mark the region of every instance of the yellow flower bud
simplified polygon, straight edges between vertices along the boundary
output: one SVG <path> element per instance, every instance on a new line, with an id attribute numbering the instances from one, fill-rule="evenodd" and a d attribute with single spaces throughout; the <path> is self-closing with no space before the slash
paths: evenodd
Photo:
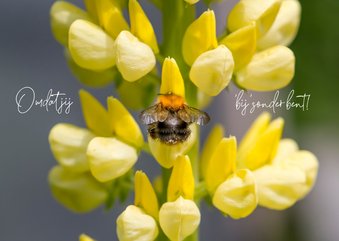
<path id="1" fill-rule="evenodd" d="M 63 1 L 56 1 L 52 6 L 50 12 L 51 26 L 52 32 L 56 40 L 62 44 L 62 45 L 67 46 L 68 44 L 68 33 L 70 26 L 75 20 L 79 19 L 83 19 L 88 21 L 92 21 L 91 20 L 87 13 L 81 9 L 70 3 Z"/>
<path id="2" fill-rule="evenodd" d="M 154 157 L 161 166 L 166 168 L 170 168 L 173 166 L 174 162 L 179 155 L 183 155 L 189 151 L 189 150 L 193 145 L 196 139 L 196 128 L 197 128 L 195 124 L 191 124 L 193 125 L 190 125 L 191 134 L 185 142 L 179 143 L 174 145 L 170 145 L 162 143 L 162 142 L 157 139 L 155 139 L 151 138 L 149 134 L 148 137 L 148 141 L 151 152 Z"/>
<path id="3" fill-rule="evenodd" d="M 256 36 L 256 26 L 254 22 L 251 24 L 245 26 L 226 36 L 220 43 L 226 46 L 232 53 L 235 65 L 235 70 L 239 70 L 247 64 L 249 63 L 255 52 L 257 43 Z"/>
<path id="4" fill-rule="evenodd" d="M 202 151 L 200 160 L 200 164 L 201 168 L 200 167 L 201 173 L 201 175 L 204 179 L 206 176 L 206 172 L 212 155 L 216 147 L 222 139 L 224 135 L 224 129 L 222 125 L 218 124 L 214 126 L 212 130 L 209 134 L 204 144 Z"/>
<path id="5" fill-rule="evenodd" d="M 136 36 L 138 38 L 143 42 L 147 44 L 153 49 L 154 53 L 158 53 L 159 51 L 156 36 L 154 32 L 154 30 L 150 21 L 143 10 L 139 3 L 135 0 L 130 0 L 129 3 L 129 10 L 131 26 L 131 30 L 132 34 Z"/>
<path id="6" fill-rule="evenodd" d="M 134 202 L 135 206 L 142 208 L 145 212 L 146 213 L 151 216 L 155 219 L 158 220 L 158 215 L 159 209 L 157 197 L 151 183 L 146 175 L 146 174 L 141 171 L 137 171 L 135 174 L 134 184 L 135 186 L 135 198 Z"/>
<path id="7" fill-rule="evenodd" d="M 93 239 L 89 236 L 85 234 L 81 234 L 79 237 L 79 241 L 96 241 Z"/>
<path id="8" fill-rule="evenodd" d="M 75 20 L 70 27 L 69 31 L 68 46 L 72 57 L 75 62 L 80 66 L 87 69 L 94 70 L 102 70 L 107 69 L 115 65 L 115 59 L 114 42 L 112 38 L 107 34 L 98 26 L 88 21 L 84 20 Z"/>
<path id="9" fill-rule="evenodd" d="M 283 45 L 288 46 L 294 39 L 298 31 L 299 25 L 300 24 L 301 6 L 298 0 L 283 0 L 279 12 L 273 24 L 270 29 L 258 42 L 258 48 L 263 49 L 271 47 L 275 45 Z"/>
<path id="10" fill-rule="evenodd" d="M 117 219 L 117 230 L 116 228 L 118 239 L 121 241 L 151 241 L 155 240 L 158 235 L 158 228 L 155 220 L 151 216 L 146 214 L 143 210 L 135 206 L 129 205 L 120 215 Z"/>
<path id="11" fill-rule="evenodd" d="M 88 92 L 84 90 L 80 90 L 79 93 L 80 100 L 84 119 L 88 128 L 94 133 L 99 136 L 111 136 L 113 133 L 112 128 L 111 130 L 109 115 L 107 111 L 101 104 L 97 99 Z"/>
<path id="12" fill-rule="evenodd" d="M 63 167 L 68 169 L 69 171 L 80 172 L 89 171 L 89 166 L 87 160 L 86 152 L 88 144 L 95 136 L 91 132 L 86 129 L 77 127 L 73 125 L 61 123 L 54 126 L 51 130 L 48 137 L 49 141 L 50 147 L 55 158 Z"/>
<path id="13" fill-rule="evenodd" d="M 204 52 L 208 50 L 213 49 L 217 47 L 216 30 L 216 25 L 215 16 L 213 10 L 207 10 L 187 28 L 183 38 L 182 48 L 183 56 L 185 61 L 188 65 L 192 65 L 196 58 Z"/>
<path id="14" fill-rule="evenodd" d="M 253 172 L 255 178 L 258 185 L 259 197 L 259 203 L 260 205 L 271 209 L 282 210 L 287 208 L 293 205 L 296 201 L 300 199 L 302 193 L 304 194 L 306 178 L 305 173 L 301 169 L 294 166 L 282 163 L 278 165 L 266 165 L 258 169 Z"/>
<path id="15" fill-rule="evenodd" d="M 133 117 L 118 99 L 112 97 L 108 97 L 107 102 L 108 108 L 108 112 L 110 117 L 112 129 L 117 137 L 127 143 L 139 148 L 143 145 L 143 136 L 141 131 L 137 123 Z"/>
<path id="16" fill-rule="evenodd" d="M 167 191 L 167 200 L 170 201 L 175 201 L 180 196 L 184 198 L 184 199 L 188 199 L 193 200 L 194 196 L 194 178 L 193 174 L 190 160 L 188 156 L 178 156 L 174 163 L 174 164 L 170 178 Z"/>
<path id="17" fill-rule="evenodd" d="M 245 26 L 250 24 L 254 21 L 256 22 L 257 32 L 258 37 L 262 36 L 269 30 L 273 23 L 279 11 L 281 3 L 281 0 L 240 0 L 231 11 L 228 17 L 228 29 L 233 32 Z"/>
<path id="18" fill-rule="evenodd" d="M 116 62 L 118 69 L 122 75 L 124 79 L 131 82 L 137 80 L 141 78 L 151 71 L 155 66 L 155 57 L 150 47 L 144 43 L 139 41 L 134 35 L 127 31 L 122 31 L 118 36 L 115 42 Z"/>
<path id="19" fill-rule="evenodd" d="M 190 235 L 196 230 L 200 223 L 200 212 L 198 208 L 194 202 L 190 200 L 187 200 L 181 197 L 179 197 L 176 201 L 172 202 L 168 202 L 162 205 L 159 214 L 159 219 L 160 225 L 163 231 L 166 235 L 171 241 L 181 241 Z"/>
<path id="20" fill-rule="evenodd" d="M 215 96 L 219 94 L 229 83 L 232 77 L 234 66 L 234 62 L 232 54 L 228 48 L 223 45 L 221 45 L 216 48 L 212 50 L 207 51 L 201 54 L 194 62 L 192 66 L 190 71 L 189 76 L 192 82 L 202 91 L 207 94 L 211 96 Z"/>
<path id="21" fill-rule="evenodd" d="M 134 165 L 138 158 L 136 150 L 132 147 L 114 138 L 95 137 L 89 144 L 87 150 L 87 155 L 90 166 L 91 172 L 95 178 L 101 182 L 104 182 L 112 180 L 125 174 Z"/>
<path id="22" fill-rule="evenodd" d="M 122 12 L 117 4 L 117 1 L 105 0 L 96 0 L 96 5 L 97 13 L 99 20 L 100 24 L 105 31 L 113 38 L 117 37 L 121 31 L 129 29 L 128 25 L 124 17 Z"/>
<path id="23" fill-rule="evenodd" d="M 236 168 L 236 140 L 234 136 L 229 138 L 223 138 L 218 144 L 213 152 L 212 156 L 210 158 L 208 166 L 206 171 L 205 182 L 207 190 L 212 194 L 214 193 L 218 186 L 226 180 L 228 176 L 234 172 Z"/>
<path id="24" fill-rule="evenodd" d="M 213 205 L 227 215 L 228 215 L 235 219 L 243 218 L 249 215 L 254 211 L 257 206 L 258 200 L 257 193 L 257 189 L 254 177 L 250 171 L 246 169 L 240 169 L 233 174 L 225 181 L 218 187 L 213 197 Z"/>
<path id="25" fill-rule="evenodd" d="M 239 149 L 238 159 L 240 166 L 246 167 L 252 170 L 256 169 L 266 164 L 270 164 L 272 160 L 276 154 L 282 133 L 284 122 L 282 118 L 277 118 L 269 124 L 267 128 L 263 132 L 259 132 L 256 136 L 251 142 L 252 144 L 247 146 L 246 149 Z"/>
<path id="26" fill-rule="evenodd" d="M 181 74 L 178 66 L 174 58 L 165 58 L 162 69 L 162 75 L 160 91 L 161 94 L 166 94 L 170 93 L 183 97 L 185 97 L 185 90 L 184 81 Z"/>
<path id="27" fill-rule="evenodd" d="M 293 52 L 288 48 L 284 46 L 276 46 L 265 50 L 261 52 L 256 53 L 253 57 L 251 61 L 248 65 L 241 69 L 236 73 L 236 80 L 237 84 L 246 89 L 258 91 L 270 91 L 282 88 L 289 84 L 292 79 L 294 75 L 295 63 L 295 58 Z"/>
<path id="28" fill-rule="evenodd" d="M 82 173 L 71 172 L 67 170 L 60 166 L 54 166 L 50 171 L 48 177 L 49 184 L 54 198 L 64 206 L 72 211 L 80 213 L 84 212 L 88 212 L 96 208 L 104 203 L 107 198 L 107 192 L 104 186 L 93 178 L 88 172 Z"/>

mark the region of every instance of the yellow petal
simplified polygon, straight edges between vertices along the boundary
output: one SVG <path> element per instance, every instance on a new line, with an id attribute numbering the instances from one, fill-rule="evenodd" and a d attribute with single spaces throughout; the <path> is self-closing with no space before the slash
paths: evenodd
<path id="1" fill-rule="evenodd" d="M 131 26 L 131 30 L 132 34 L 139 38 L 141 41 L 147 44 L 153 49 L 154 53 L 158 53 L 159 51 L 156 36 L 154 32 L 154 30 L 150 21 L 143 10 L 139 3 L 135 0 L 130 0 L 129 3 L 129 10 Z"/>
<path id="2" fill-rule="evenodd" d="M 183 56 L 185 61 L 188 65 L 192 65 L 196 58 L 204 52 L 208 50 L 213 49 L 217 47 L 216 30 L 216 25 L 215 16 L 213 10 L 207 10 L 187 28 L 183 38 L 182 48 Z"/>
<path id="3" fill-rule="evenodd" d="M 256 119 L 248 130 L 240 143 L 237 155 L 237 159 L 239 167 L 244 167 L 243 163 L 239 161 L 243 160 L 245 155 L 248 150 L 256 141 L 259 137 L 267 128 L 269 124 L 271 119 L 271 115 L 267 112 L 262 112 Z"/>
<path id="4" fill-rule="evenodd" d="M 256 27 L 254 23 L 253 24 L 247 25 L 239 29 L 225 37 L 220 43 L 226 46 L 232 53 L 235 65 L 235 72 L 244 66 L 249 63 L 254 54 L 256 50 L 256 46 L 257 42 L 256 37 Z"/>
<path id="5" fill-rule="evenodd" d="M 275 155 L 273 160 L 272 162 L 273 164 L 277 163 L 284 162 L 287 157 L 299 150 L 298 144 L 293 140 L 291 139 L 281 139 L 279 143 L 276 155 Z"/>
<path id="6" fill-rule="evenodd" d="M 181 74 L 178 66 L 174 58 L 166 58 L 163 63 L 162 72 L 162 77 L 160 91 L 161 94 L 166 94 L 170 93 L 183 97 L 185 97 L 185 90 L 184 81 Z"/>
<path id="7" fill-rule="evenodd" d="M 273 23 L 278 13 L 281 4 L 281 0 L 240 0 L 235 6 L 230 13 L 228 17 L 228 29 L 233 32 L 245 26 L 250 24 L 254 21 L 256 22 L 257 30 L 258 37 L 262 36 L 269 30 Z"/>
<path id="8" fill-rule="evenodd" d="M 212 155 L 216 147 L 222 139 L 224 135 L 224 129 L 222 125 L 218 124 L 213 127 L 213 128 L 209 134 L 205 142 L 201 153 L 200 164 L 200 169 L 202 178 L 205 178 L 207 169 L 207 165 L 208 167 Z"/>
<path id="9" fill-rule="evenodd" d="M 56 40 L 62 44 L 62 45 L 67 46 L 68 44 L 68 33 L 70 26 L 75 20 L 79 19 L 83 19 L 88 21 L 92 21 L 91 20 L 87 13 L 81 9 L 70 3 L 63 1 L 56 1 L 52 6 L 50 12 L 51 26 L 52 32 Z"/>
<path id="10" fill-rule="evenodd" d="M 95 0 L 84 0 L 84 4 L 86 8 L 87 11 L 92 18 L 96 21 L 98 21 L 98 19 L 97 2 L 99 1 Z"/>
<path id="11" fill-rule="evenodd" d="M 112 180 L 121 176 L 128 172 L 136 162 L 138 157 L 136 150 L 132 147 L 114 138 L 95 137 L 89 144 L 87 150 L 87 155 L 90 166 L 91 172 L 95 178 L 101 182 L 104 182 Z"/>
<path id="12" fill-rule="evenodd" d="M 200 212 L 198 208 L 194 202 L 190 200 L 187 200 L 181 197 L 179 197 L 176 201 L 172 202 L 168 202 L 162 205 L 159 214 L 159 219 L 160 225 L 163 231 L 166 235 L 171 241 L 181 241 L 190 235 L 196 230 L 200 223 Z"/>
<path id="13" fill-rule="evenodd" d="M 151 183 L 146 175 L 146 174 L 141 171 L 137 171 L 135 174 L 134 184 L 135 186 L 135 196 L 134 205 L 143 209 L 147 214 L 151 216 L 155 219 L 158 220 L 158 215 L 159 209 L 157 197 Z"/>
<path id="14" fill-rule="evenodd" d="M 136 206 L 130 205 L 120 215 L 117 219 L 117 236 L 120 241 L 151 241 L 155 240 L 158 235 L 158 228 L 156 222 L 152 217 L 148 215 L 142 210 Z"/>
<path id="15" fill-rule="evenodd" d="M 97 99 L 88 92 L 84 90 L 80 90 L 79 93 L 82 110 L 85 121 L 88 128 L 94 133 L 99 136 L 110 136 L 113 134 L 110 125 L 109 115 L 107 111 L 101 104 Z"/>
<path id="16" fill-rule="evenodd" d="M 108 107 L 108 111 L 110 118 L 110 122 L 115 135 L 120 139 L 127 143 L 131 144 L 133 146 L 140 148 L 143 144 L 143 136 L 138 124 L 133 117 L 118 99 L 112 97 L 108 97 L 107 102 Z"/>
<path id="17" fill-rule="evenodd" d="M 117 1 L 105 0 L 96 0 L 97 11 L 100 24 L 105 31 L 113 38 L 117 37 L 121 31 L 129 29 L 128 25 L 125 19 L 124 18 L 123 14 L 119 7 L 117 3 Z"/>
<path id="18" fill-rule="evenodd" d="M 108 35 L 98 26 L 88 21 L 82 20 L 77 20 L 70 25 L 69 33 L 68 46 L 72 57 L 75 62 L 80 66 L 87 69 L 94 70 L 102 70 L 107 69 L 115 65 L 115 59 L 114 42 L 112 38 Z"/>
<path id="19" fill-rule="evenodd" d="M 275 45 L 283 45 L 288 46 L 294 39 L 298 31 L 300 22 L 301 14 L 301 6 L 298 0 L 283 0 L 279 12 L 273 24 L 270 29 L 258 42 L 258 49 L 265 49 L 271 47 Z"/>
<path id="20" fill-rule="evenodd" d="M 192 66 L 190 71 L 189 76 L 192 82 L 202 91 L 207 94 L 211 96 L 215 96 L 219 94 L 229 83 L 231 79 L 233 72 L 234 66 L 234 62 L 232 54 L 228 48 L 223 45 L 221 45 L 216 48 L 212 50 L 207 51 L 203 53 L 198 57 L 197 57 Z"/>
<path id="21" fill-rule="evenodd" d="M 139 41 L 134 35 L 127 31 L 122 31 L 118 36 L 115 43 L 116 58 L 116 62 L 118 69 L 122 75 L 124 79 L 131 82 L 137 80 L 141 78 L 151 71 L 155 66 L 155 57 L 153 53 L 151 48 L 147 45 Z"/>
<path id="22" fill-rule="evenodd" d="M 104 87 L 112 83 L 116 76 L 117 72 L 116 68 L 110 68 L 105 70 L 99 71 L 95 71 L 83 68 L 76 64 L 75 62 L 70 55 L 69 51 L 65 48 L 64 54 L 67 61 L 68 66 L 70 69 L 73 75 L 83 84 L 90 87 L 97 88 Z"/>
<path id="23" fill-rule="evenodd" d="M 165 144 L 159 141 L 159 139 L 154 139 L 149 136 L 151 135 L 148 135 L 148 141 L 151 152 L 154 157 L 161 166 L 167 168 L 171 168 L 174 164 L 174 162 L 179 155 L 183 155 L 189 151 L 189 150 L 193 145 L 196 139 L 196 134 L 197 130 L 195 129 L 197 128 L 194 124 L 190 125 L 191 133 L 191 134 L 185 142 L 172 145 Z"/>
<path id="24" fill-rule="evenodd" d="M 254 211 L 257 206 L 258 201 L 257 192 L 257 188 L 253 174 L 249 170 L 245 169 L 240 169 L 242 170 L 238 170 L 233 174 L 225 181 L 218 187 L 213 197 L 213 205 L 225 214 L 235 219 L 243 218 L 248 216 Z"/>
<path id="25" fill-rule="evenodd" d="M 170 201 L 174 201 L 181 196 L 185 199 L 188 199 L 193 200 L 194 196 L 194 178 L 193 174 L 190 160 L 188 156 L 187 155 L 185 156 L 178 156 L 178 157 L 174 163 L 167 190 L 167 200 Z"/>
<path id="26" fill-rule="evenodd" d="M 248 148 L 243 155 L 238 158 L 243 158 L 239 160 L 245 167 L 254 170 L 267 164 L 271 163 L 277 151 L 279 143 L 282 133 L 284 122 L 282 118 L 278 118 L 271 122 L 265 131 L 256 138 Z"/>
<path id="27" fill-rule="evenodd" d="M 96 241 L 93 239 L 89 236 L 85 234 L 81 234 L 79 237 L 79 241 Z"/>
<path id="28" fill-rule="evenodd" d="M 79 213 L 88 212 L 98 207 L 104 203 L 107 197 L 107 192 L 105 188 L 102 184 L 95 180 L 91 174 L 87 172 L 83 173 L 70 172 L 60 166 L 54 166 L 50 171 L 48 177 L 49 184 L 53 195 L 56 200 L 61 204 L 72 211 Z"/>
<path id="29" fill-rule="evenodd" d="M 87 160 L 86 152 L 88 144 L 95 136 L 91 132 L 86 129 L 77 127 L 73 125 L 61 123 L 54 126 L 51 130 L 48 137 L 49 141 L 50 147 L 54 156 L 58 163 L 70 171 L 79 172 L 89 171 L 89 166 Z"/>
<path id="30" fill-rule="evenodd" d="M 234 172 L 236 167 L 236 138 L 232 136 L 233 137 L 227 138 L 222 138 L 222 139 L 215 148 L 210 158 L 208 166 L 206 171 L 205 182 L 207 190 L 212 194 L 214 193 L 218 186 L 226 180 L 226 178 Z"/>
<path id="31" fill-rule="evenodd" d="M 246 89 L 258 91 L 270 91 L 282 88 L 289 84 L 292 79 L 294 75 L 295 63 L 295 58 L 293 52 L 288 48 L 284 46 L 276 46 L 265 50 L 261 52 L 256 53 L 253 57 L 251 61 L 248 65 L 241 69 L 236 73 L 236 80 L 237 84 Z"/>
<path id="32" fill-rule="evenodd" d="M 317 158 L 312 153 L 308 151 L 303 150 L 301 151 L 297 151 L 292 154 L 288 156 L 286 160 L 284 160 L 287 164 L 293 165 L 299 168 L 305 173 L 306 177 L 306 182 L 304 186 L 304 189 L 300 191 L 300 198 L 302 198 L 306 196 L 310 191 L 313 187 L 317 177 L 318 171 L 318 166 L 319 166 Z"/>
<path id="33" fill-rule="evenodd" d="M 305 187 L 306 177 L 303 171 L 299 168 L 289 165 L 280 164 L 278 165 L 267 165 L 254 171 L 255 178 L 258 185 L 259 199 L 259 203 L 260 205 L 271 209 L 282 210 L 287 208 L 293 205 L 300 197 L 303 192 Z"/>

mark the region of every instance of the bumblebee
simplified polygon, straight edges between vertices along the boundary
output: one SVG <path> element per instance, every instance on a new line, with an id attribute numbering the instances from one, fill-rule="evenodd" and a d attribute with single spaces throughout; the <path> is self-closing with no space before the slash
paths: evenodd
<path id="1" fill-rule="evenodd" d="M 184 142 L 187 140 L 191 133 L 189 126 L 190 124 L 195 123 L 202 126 L 208 123 L 210 119 L 208 114 L 195 108 L 189 106 L 185 104 L 183 97 L 169 93 L 170 94 L 160 94 L 158 103 L 152 106 L 141 112 L 140 117 L 142 123 L 148 126 L 148 132 L 153 139 L 158 139 L 162 142 L 169 145 L 173 145 Z"/>

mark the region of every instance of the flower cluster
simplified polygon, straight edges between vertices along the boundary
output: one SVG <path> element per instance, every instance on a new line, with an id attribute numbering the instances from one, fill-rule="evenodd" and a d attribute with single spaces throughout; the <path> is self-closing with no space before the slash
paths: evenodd
<path id="1" fill-rule="evenodd" d="M 66 123 L 57 124 L 50 130 L 49 141 L 52 152 L 58 163 L 49 173 L 49 183 L 54 197 L 67 208 L 76 212 L 88 212 L 104 204 L 109 208 L 117 197 L 123 202 L 134 188 L 134 204 L 127 207 L 116 220 L 118 240 L 151 240 L 168 238 L 173 241 L 180 241 L 190 236 L 194 237 L 200 223 L 199 203 L 203 198 L 223 214 L 236 219 L 248 217 L 258 205 L 275 210 L 286 209 L 307 195 L 312 188 L 316 179 L 318 168 L 317 158 L 309 151 L 300 150 L 293 139 L 281 139 L 284 122 L 281 117 L 271 121 L 270 113 L 262 113 L 255 121 L 239 144 L 234 136 L 226 137 L 222 125 L 214 126 L 199 155 L 199 128 L 188 114 L 181 121 L 187 120 L 189 136 L 186 140 L 172 145 L 152 137 L 149 132 L 146 143 L 138 124 L 125 106 L 136 109 L 142 109 L 156 99 L 156 93 L 160 93 L 156 101 L 161 104 L 166 94 L 177 97 L 166 99 L 166 105 L 181 108 L 187 104 L 201 108 L 207 105 L 212 97 L 218 95 L 233 81 L 239 88 L 260 91 L 269 91 L 279 89 L 289 84 L 294 75 L 295 58 L 293 52 L 287 47 L 296 36 L 300 19 L 300 3 L 296 0 L 240 0 L 230 12 L 225 33 L 220 36 L 216 35 L 216 20 L 213 10 L 207 10 L 195 19 L 195 4 L 199 0 L 151 0 L 163 12 L 164 37 L 163 44 L 159 45 L 151 22 L 137 0 L 85 0 L 86 11 L 64 1 L 58 1 L 51 7 L 51 25 L 54 36 L 65 48 L 66 56 L 71 70 L 82 83 L 94 87 L 99 87 L 114 81 L 121 100 L 111 97 L 107 97 L 107 109 L 87 91 L 81 90 L 79 94 L 84 117 L 87 128 L 82 128 Z M 147 152 L 161 165 L 163 174 L 152 183 L 143 171 L 134 171 L 134 166 L 141 151 Z M 79 241 L 94 241 L 89 236 L 82 234 Z M 128 10 L 129 24 L 123 13 L 124 8 Z M 157 66 L 162 66 L 161 75 L 158 74 Z M 171 108 L 173 116 L 176 108 Z M 165 122 L 160 117 L 158 122 Z"/>

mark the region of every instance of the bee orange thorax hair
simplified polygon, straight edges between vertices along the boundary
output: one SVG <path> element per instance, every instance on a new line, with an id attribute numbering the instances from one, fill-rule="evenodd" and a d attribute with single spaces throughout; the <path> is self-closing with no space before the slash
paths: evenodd
<path id="1" fill-rule="evenodd" d="M 184 105 L 185 101 L 183 97 L 177 95 L 169 94 L 162 94 L 164 95 L 160 95 L 158 100 L 163 106 L 164 107 L 175 109 L 178 109 Z"/>

